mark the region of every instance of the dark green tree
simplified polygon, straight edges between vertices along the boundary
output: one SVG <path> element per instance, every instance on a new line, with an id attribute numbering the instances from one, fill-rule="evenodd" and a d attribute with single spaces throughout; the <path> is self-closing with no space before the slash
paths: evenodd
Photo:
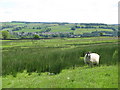
<path id="1" fill-rule="evenodd" d="M 35 27 L 31 28 L 34 29 L 35 29 Z"/>
<path id="2" fill-rule="evenodd" d="M 39 35 L 34 35 L 33 37 L 34 39 L 38 39 L 39 37 Z"/>
<path id="3" fill-rule="evenodd" d="M 100 36 L 104 36 L 103 35 L 102 31 L 101 33 L 99 33 Z"/>

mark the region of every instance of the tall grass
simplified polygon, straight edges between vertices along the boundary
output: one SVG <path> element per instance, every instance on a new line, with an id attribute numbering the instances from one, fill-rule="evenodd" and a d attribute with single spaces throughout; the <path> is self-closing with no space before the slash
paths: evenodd
<path id="1" fill-rule="evenodd" d="M 65 49 L 60 48 L 56 48 L 52 47 L 53 48 L 48 48 L 37 46 L 30 47 L 26 48 L 21 48 L 20 46 L 16 47 L 7 48 L 3 48 L 3 53 L 2 55 L 3 59 L 2 63 L 3 67 L 2 74 L 4 75 L 11 74 L 15 76 L 18 73 L 16 72 L 21 72 L 25 70 L 30 73 L 32 72 L 36 72 L 40 73 L 43 72 L 47 72 L 56 73 L 54 74 L 60 73 L 62 69 L 68 68 L 72 67 L 73 68 L 81 66 L 84 66 L 83 58 L 85 54 L 85 53 L 89 51 L 98 53 L 100 56 L 100 64 L 103 65 L 110 65 L 117 64 L 118 56 L 118 50 L 117 45 L 113 44 L 108 44 L 104 45 L 91 45 L 73 48 Z"/>

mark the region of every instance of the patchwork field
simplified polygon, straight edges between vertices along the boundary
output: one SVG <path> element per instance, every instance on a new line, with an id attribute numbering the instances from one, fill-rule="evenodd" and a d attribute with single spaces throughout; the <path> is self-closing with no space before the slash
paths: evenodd
<path id="1" fill-rule="evenodd" d="M 38 38 L 44 38 L 53 37 L 51 38 L 59 37 L 66 38 L 70 37 L 68 38 L 75 37 L 88 37 L 105 36 L 119 36 L 118 29 L 118 25 L 110 24 L 94 23 L 71 23 L 49 22 L 4 22 L 1 24 L 2 28 L 0 28 L 0 32 L 5 33 L 5 32 L 9 34 L 5 37 L 4 35 L 1 37 L 0 38 L 7 39 L 29 38 L 33 38 L 35 36 L 33 35 L 38 35 Z"/>

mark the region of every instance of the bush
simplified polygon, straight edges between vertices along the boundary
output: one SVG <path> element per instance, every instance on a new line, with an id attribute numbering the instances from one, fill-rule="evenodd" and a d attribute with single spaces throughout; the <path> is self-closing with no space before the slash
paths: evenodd
<path id="1" fill-rule="evenodd" d="M 35 36 L 32 38 L 37 39 L 39 38 L 39 35 L 33 35 Z"/>

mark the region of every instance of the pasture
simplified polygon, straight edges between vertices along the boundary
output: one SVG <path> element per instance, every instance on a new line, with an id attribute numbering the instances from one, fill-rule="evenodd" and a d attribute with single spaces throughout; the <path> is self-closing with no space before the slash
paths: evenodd
<path id="1" fill-rule="evenodd" d="M 115 37 L 92 37 L 90 38 L 63 38 L 34 40 L 3 40 L 2 42 L 3 46 L 2 51 L 2 70 L 3 78 L 2 76 L 3 84 L 2 88 L 16 88 L 14 87 L 21 88 L 27 88 L 25 87 L 32 88 L 62 88 L 62 87 L 69 88 L 117 88 L 118 86 L 117 80 L 118 78 L 117 70 L 118 52 L 118 39 Z M 89 68 L 89 67 L 84 65 L 83 58 L 84 56 L 87 51 L 95 52 L 99 54 L 101 56 L 100 59 L 100 67 Z M 68 81 L 64 81 L 64 77 L 68 79 Z M 48 75 L 48 73 L 52 73 L 55 75 Z M 85 86 L 84 84 L 88 83 L 89 82 L 90 83 Z M 93 77 L 96 76 L 95 78 Z"/>

